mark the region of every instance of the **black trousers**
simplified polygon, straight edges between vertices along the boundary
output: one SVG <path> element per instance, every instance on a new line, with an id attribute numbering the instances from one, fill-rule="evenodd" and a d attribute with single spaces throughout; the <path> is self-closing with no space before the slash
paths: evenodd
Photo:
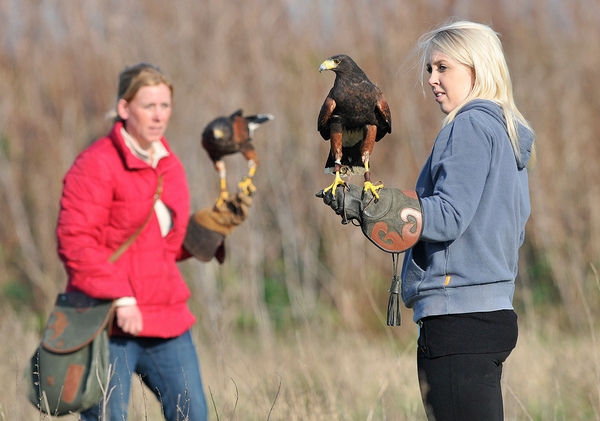
<path id="1" fill-rule="evenodd" d="M 423 403 L 429 421 L 503 421 L 504 417 L 501 381 L 503 363 L 509 355 L 516 344 L 518 328 L 514 311 L 501 311 L 497 312 L 439 316 L 425 319 L 420 324 L 419 348 L 417 354 L 418 375 Z"/>
<path id="2" fill-rule="evenodd" d="M 424 407 L 429 421 L 504 421 L 503 404 L 501 385 L 502 364 L 511 352 L 507 352 L 487 354 L 459 354 L 432 358 L 428 358 L 418 355 L 417 360 L 420 386 Z"/>

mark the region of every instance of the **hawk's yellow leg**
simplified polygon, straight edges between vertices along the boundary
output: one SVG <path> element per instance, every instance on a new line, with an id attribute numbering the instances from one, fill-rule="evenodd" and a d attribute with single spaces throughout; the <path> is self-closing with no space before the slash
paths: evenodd
<path id="1" fill-rule="evenodd" d="M 216 206 L 219 207 L 229 198 L 229 195 L 226 189 L 226 180 L 225 178 L 221 178 L 220 182 L 221 192 L 219 197 L 216 202 Z"/>
<path id="2" fill-rule="evenodd" d="M 238 184 L 238 188 L 244 192 L 245 194 L 250 195 L 256 191 L 256 186 L 252 183 L 252 179 L 256 171 L 256 165 L 249 162 L 249 169 L 248 176 L 244 177 Z"/>

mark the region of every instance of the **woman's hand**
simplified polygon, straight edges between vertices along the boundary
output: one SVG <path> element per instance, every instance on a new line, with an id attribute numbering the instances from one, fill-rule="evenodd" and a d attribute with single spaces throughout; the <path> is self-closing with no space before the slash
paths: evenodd
<path id="1" fill-rule="evenodd" d="M 117 325 L 124 332 L 136 336 L 140 334 L 143 329 L 143 320 L 141 312 L 137 305 L 131 305 L 129 306 L 121 306 L 116 308 Z"/>

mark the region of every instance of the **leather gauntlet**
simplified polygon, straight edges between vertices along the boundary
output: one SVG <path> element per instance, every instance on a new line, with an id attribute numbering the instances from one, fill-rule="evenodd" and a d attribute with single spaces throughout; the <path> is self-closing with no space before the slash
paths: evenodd
<path id="1" fill-rule="evenodd" d="M 239 225 L 247 218 L 252 201 L 252 197 L 240 191 L 233 197 L 226 200 L 219 206 L 215 205 L 201 209 L 194 213 L 190 218 L 184 242 L 184 248 L 195 257 L 202 261 L 209 261 L 215 256 L 220 263 L 224 262 L 225 255 L 224 240 L 232 231 L 235 227 Z"/>
<path id="2" fill-rule="evenodd" d="M 414 246 L 421 236 L 423 225 L 422 211 L 419 199 L 415 191 L 409 191 L 390 188 L 383 188 L 378 191 L 380 198 L 376 200 L 369 191 L 365 192 L 361 187 L 347 183 L 346 186 L 339 186 L 334 197 L 330 192 L 320 191 L 317 195 L 338 214 L 342 216 L 342 223 L 345 224 L 352 220 L 357 220 L 363 233 L 370 241 L 382 250 L 391 253 L 401 253 Z"/>

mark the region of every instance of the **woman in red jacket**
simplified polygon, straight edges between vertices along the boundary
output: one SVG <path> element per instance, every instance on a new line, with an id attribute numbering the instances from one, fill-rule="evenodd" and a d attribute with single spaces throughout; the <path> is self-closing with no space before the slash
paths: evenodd
<path id="1" fill-rule="evenodd" d="M 189 330 L 195 320 L 186 303 L 190 293 L 175 263 L 190 255 L 182 248 L 190 213 L 190 199 L 184 168 L 163 137 L 171 114 L 173 86 L 156 66 L 142 63 L 125 69 L 119 79 L 116 121 L 109 135 L 98 140 L 79 155 L 65 177 L 57 230 L 59 255 L 64 263 L 68 276 L 67 291 L 80 291 L 94 298 L 116 300 L 115 324 L 110 341 L 111 362 L 113 370 L 107 401 L 82 413 L 82 420 L 123 420 L 127 418 L 132 373 L 136 372 L 160 400 L 166 420 L 187 419 L 191 421 L 208 419 L 198 360 Z M 142 232 L 115 263 L 109 262 L 109 256 L 143 225 Z"/>

